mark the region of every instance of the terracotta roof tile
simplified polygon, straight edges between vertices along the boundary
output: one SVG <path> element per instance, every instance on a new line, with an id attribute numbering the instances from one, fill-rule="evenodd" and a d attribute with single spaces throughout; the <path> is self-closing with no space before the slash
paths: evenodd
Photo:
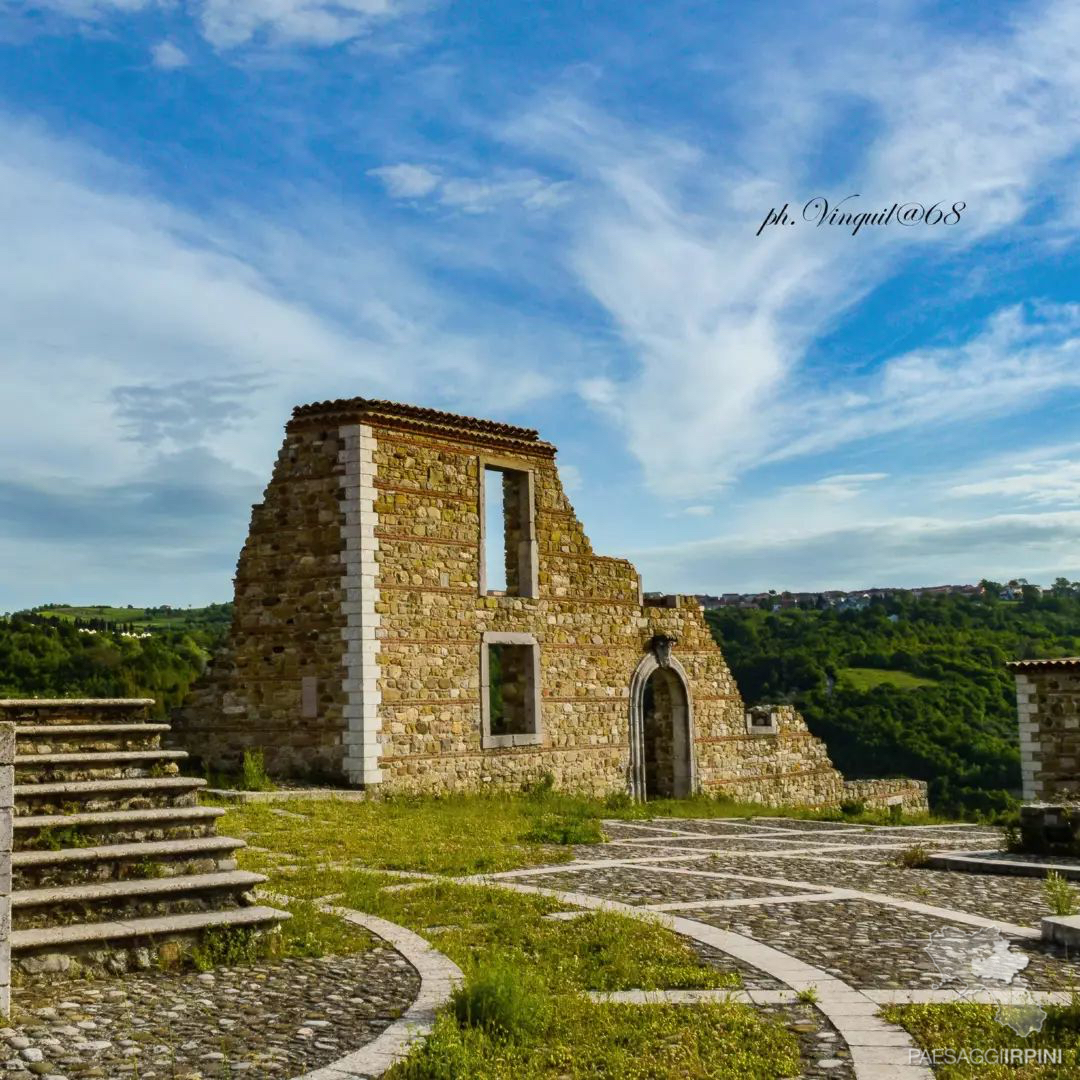
<path id="1" fill-rule="evenodd" d="M 318 402 L 294 407 L 292 415 L 293 420 L 303 420 L 347 413 L 381 414 L 429 423 L 444 427 L 467 430 L 524 441 L 539 442 L 538 430 L 406 404 L 377 399 L 356 398 Z"/>

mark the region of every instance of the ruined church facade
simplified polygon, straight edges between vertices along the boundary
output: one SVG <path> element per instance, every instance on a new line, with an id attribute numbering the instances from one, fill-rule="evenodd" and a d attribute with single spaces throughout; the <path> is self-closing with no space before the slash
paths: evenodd
<path id="1" fill-rule="evenodd" d="M 643 598 L 640 576 L 627 560 L 595 554 L 560 483 L 553 446 L 529 429 L 383 401 L 349 399 L 295 408 L 263 502 L 255 505 L 235 580 L 235 614 L 228 641 L 174 719 L 179 742 L 213 768 L 236 767 L 247 749 L 262 750 L 269 772 L 397 792 L 440 792 L 525 786 L 550 773 L 559 787 L 602 795 L 622 790 L 642 799 L 704 792 L 773 804 L 836 805 L 845 798 L 925 810 L 925 784 L 904 780 L 845 782 L 797 712 L 789 706 L 747 708 L 693 597 Z"/>

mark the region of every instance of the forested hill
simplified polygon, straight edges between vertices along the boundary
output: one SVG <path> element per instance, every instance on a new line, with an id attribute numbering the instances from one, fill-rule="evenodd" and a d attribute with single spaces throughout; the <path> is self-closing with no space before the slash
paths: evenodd
<path id="1" fill-rule="evenodd" d="M 900 593 L 859 610 L 835 611 L 716 609 L 706 615 L 748 703 L 794 703 L 803 712 L 812 731 L 825 740 L 835 764 L 850 778 L 904 775 L 929 781 L 932 805 L 943 812 L 1005 810 L 1019 792 L 1020 780 L 1014 680 L 1004 665 L 1011 659 L 1080 655 L 1080 595 L 1030 597 L 1014 602 L 953 596 L 918 599 Z"/>
<path id="2" fill-rule="evenodd" d="M 212 651 L 223 641 L 231 618 L 231 605 L 213 605 L 201 609 L 74 607 L 56 605 L 0 618 L 0 697 L 70 697 L 75 696 L 154 697 L 156 716 L 181 703 L 192 681 L 201 673 Z"/>
<path id="3" fill-rule="evenodd" d="M 1080 654 L 1080 590 L 1069 595 L 1036 597 L 1013 602 L 952 596 L 919 599 L 903 594 L 875 601 L 864 610 L 780 611 L 717 609 L 706 615 L 749 704 L 793 702 L 802 710 L 813 732 L 825 740 L 835 763 L 849 778 L 903 775 L 929 780 L 933 805 L 943 812 L 1008 809 L 1020 786 L 1013 678 L 1004 666 L 1010 659 Z M 54 605 L 0 619 L 0 696 L 154 696 L 158 715 L 180 702 L 229 628 L 231 604 L 195 609 L 78 608 Z"/>

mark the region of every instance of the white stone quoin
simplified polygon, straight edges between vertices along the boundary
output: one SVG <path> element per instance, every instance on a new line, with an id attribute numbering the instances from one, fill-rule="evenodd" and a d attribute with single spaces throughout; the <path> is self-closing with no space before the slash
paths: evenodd
<path id="1" fill-rule="evenodd" d="M 380 705 L 381 695 L 378 683 L 378 654 L 380 645 L 377 634 L 380 620 L 375 607 L 378 600 L 376 553 L 380 544 L 374 533 L 379 518 L 374 506 L 376 467 L 373 458 L 375 442 L 370 425 L 356 424 L 341 427 L 340 433 L 344 447 L 340 455 L 346 470 L 340 480 L 345 496 L 342 561 L 342 607 L 347 623 L 342 633 L 345 642 L 344 717 L 346 722 L 344 763 L 350 782 L 366 786 L 382 780 L 379 762 Z"/>

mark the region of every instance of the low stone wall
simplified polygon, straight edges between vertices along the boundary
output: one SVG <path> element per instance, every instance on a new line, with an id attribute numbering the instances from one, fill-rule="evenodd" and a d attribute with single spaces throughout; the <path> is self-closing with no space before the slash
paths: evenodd
<path id="1" fill-rule="evenodd" d="M 845 781 L 843 785 L 843 797 L 845 801 L 861 802 L 869 809 L 880 809 L 899 804 L 903 813 L 914 814 L 928 812 L 927 784 L 923 781 L 900 778 L 894 779 L 852 780 Z"/>
<path id="2" fill-rule="evenodd" d="M 10 1012 L 10 976 L 11 968 L 10 945 L 11 913 L 11 858 L 13 827 L 14 762 L 15 748 L 15 725 L 4 720 L 0 725 L 0 1016 L 8 1016 Z"/>
<path id="3" fill-rule="evenodd" d="M 1040 854 L 1075 857 L 1080 854 L 1080 804 L 1051 805 L 1047 804 L 1037 804 L 1020 807 L 1020 829 L 1021 851 L 1026 854 Z"/>

